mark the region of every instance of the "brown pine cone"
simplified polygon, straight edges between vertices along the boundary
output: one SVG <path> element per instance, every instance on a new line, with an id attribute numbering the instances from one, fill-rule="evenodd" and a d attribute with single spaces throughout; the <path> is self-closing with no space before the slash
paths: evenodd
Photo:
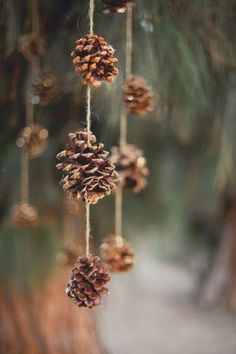
<path id="1" fill-rule="evenodd" d="M 46 47 L 45 41 L 39 34 L 35 33 L 29 33 L 31 34 L 26 34 L 20 37 L 19 42 L 19 50 L 24 56 L 28 61 L 32 61 L 42 56 L 45 52 L 45 45 Z"/>
<path id="2" fill-rule="evenodd" d="M 132 269 L 135 263 L 135 252 L 126 241 L 124 241 L 122 237 L 111 235 L 105 239 L 100 247 L 101 255 L 102 260 L 108 265 L 110 271 L 114 273 L 123 272 L 130 271 L 128 270 Z"/>
<path id="3" fill-rule="evenodd" d="M 79 248 L 77 244 L 70 242 L 72 243 L 68 243 L 63 247 L 62 251 L 57 254 L 56 259 L 59 265 L 66 266 L 73 266 L 75 263 L 78 257 L 79 253 L 81 253 L 81 251 L 80 246 Z"/>
<path id="4" fill-rule="evenodd" d="M 109 153 L 103 149 L 104 145 L 96 142 L 96 137 L 92 134 L 90 134 L 90 143 L 88 143 L 88 134 L 85 130 L 80 132 L 70 133 L 69 136 L 70 141 L 65 150 L 64 150 L 57 155 L 57 159 L 63 159 L 62 163 L 57 164 L 57 168 L 63 170 L 64 174 L 61 181 L 64 191 L 69 192 L 72 198 L 78 199 L 81 197 L 86 203 L 96 204 L 98 200 L 110 194 L 115 187 L 119 176 L 115 169 L 115 167 L 108 157 Z"/>
<path id="5" fill-rule="evenodd" d="M 13 223 L 16 227 L 21 228 L 33 228 L 37 226 L 38 218 L 38 213 L 36 209 L 34 207 L 27 203 L 21 203 L 16 205 L 13 209 Z"/>
<path id="6" fill-rule="evenodd" d="M 78 258 L 72 270 L 72 275 L 70 280 L 65 291 L 68 296 L 80 307 L 86 307 L 91 308 L 97 306 L 101 304 L 101 296 L 110 294 L 107 285 L 110 279 L 107 268 L 106 264 L 101 261 L 99 257 L 95 257 L 91 255 L 87 256 L 79 257 Z"/>
<path id="7" fill-rule="evenodd" d="M 44 152 L 47 143 L 48 131 L 44 128 L 38 125 L 31 125 L 33 126 L 28 126 L 24 128 L 22 132 L 20 134 L 16 142 L 18 147 L 26 149 L 25 150 L 31 159 L 38 156 Z"/>
<path id="8" fill-rule="evenodd" d="M 113 82 L 114 78 L 119 72 L 115 65 L 119 61 L 114 56 L 114 50 L 111 46 L 107 44 L 103 37 L 92 34 L 89 34 L 76 41 L 76 49 L 70 54 L 73 58 L 73 62 L 76 67 L 76 73 L 82 76 L 81 84 L 86 85 L 92 84 L 95 87 L 99 87 L 104 80 L 109 83 Z"/>
<path id="9" fill-rule="evenodd" d="M 104 12 L 107 13 L 123 13 L 126 11 L 128 3 L 129 4 L 133 4 L 133 0 L 102 0 L 104 4 Z"/>
<path id="10" fill-rule="evenodd" d="M 127 111 L 132 114 L 137 114 L 141 115 L 151 111 L 154 109 L 154 103 L 152 90 L 147 84 L 145 80 L 137 76 L 132 76 L 127 79 L 124 85 L 123 90 L 123 94 L 124 104 Z"/>
<path id="11" fill-rule="evenodd" d="M 44 72 L 34 79 L 30 86 L 28 90 L 28 93 L 31 98 L 32 105 L 33 104 L 44 103 L 48 103 L 54 100 L 59 94 L 59 90 L 58 88 L 56 79 L 54 75 L 50 72 Z"/>
<path id="12" fill-rule="evenodd" d="M 115 165 L 118 172 L 120 176 L 121 184 L 122 188 L 131 190 L 136 193 L 140 192 L 140 191 L 146 187 L 147 183 L 147 177 L 149 173 L 146 163 L 146 161 L 143 155 L 143 151 L 139 149 L 135 146 L 131 144 L 128 144 L 121 148 L 113 147 L 112 150 L 112 155 L 111 160 Z"/>

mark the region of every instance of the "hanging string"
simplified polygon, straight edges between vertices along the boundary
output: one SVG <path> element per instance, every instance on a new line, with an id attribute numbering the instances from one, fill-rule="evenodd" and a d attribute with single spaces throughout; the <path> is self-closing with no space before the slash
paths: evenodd
<path id="1" fill-rule="evenodd" d="M 132 69 L 132 11 L 132 4 L 129 4 L 127 7 L 127 12 L 126 31 L 126 64 L 125 73 L 126 79 L 131 75 Z"/>
<path id="2" fill-rule="evenodd" d="M 89 18 L 89 22 L 90 34 L 93 34 L 94 20 L 94 0 L 89 0 L 89 12 L 88 14 Z"/>
<path id="3" fill-rule="evenodd" d="M 115 216 L 115 235 L 118 237 L 122 237 L 122 201 L 123 197 L 122 188 L 121 186 L 118 186 L 116 190 L 115 201 L 115 207 L 116 211 Z"/>
<path id="4" fill-rule="evenodd" d="M 126 50 L 125 71 L 125 79 L 126 79 L 131 75 L 132 71 L 132 46 L 133 48 L 132 39 L 132 12 L 133 12 L 132 8 L 132 4 L 128 4 L 127 8 L 126 27 Z M 124 107 L 123 107 L 121 111 L 120 120 L 120 147 L 122 147 L 126 145 L 127 139 L 127 113 Z"/>
<path id="5" fill-rule="evenodd" d="M 90 144 L 91 124 L 91 89 L 89 85 L 88 84 L 87 91 L 87 106 L 86 123 L 87 127 L 88 145 Z M 89 254 L 89 243 L 91 231 L 90 220 L 90 204 L 86 202 L 86 248 L 85 252 L 87 257 Z M 89 20 L 89 30 L 90 34 L 93 34 L 94 22 L 94 0 L 89 0 L 89 10 L 88 14 Z"/>
<path id="6" fill-rule="evenodd" d="M 32 14 L 32 32 L 35 33 L 39 33 L 40 28 L 39 15 L 38 6 L 39 8 L 38 0 L 32 0 L 32 10 L 31 8 Z"/>
<path id="7" fill-rule="evenodd" d="M 29 199 L 29 159 L 28 155 L 26 151 L 22 151 L 21 156 L 21 202 L 24 203 L 28 203 Z"/>
<path id="8" fill-rule="evenodd" d="M 126 50 L 125 73 L 125 80 L 131 75 L 132 71 L 132 6 L 130 3 L 127 7 L 126 28 Z M 118 186 L 116 190 L 115 201 L 115 233 L 116 237 L 122 237 L 122 223 L 123 215 L 122 210 L 123 194 L 122 187 Z M 119 142 L 121 150 L 127 143 L 127 113 L 126 109 L 122 106 L 120 117 L 120 140 Z"/>

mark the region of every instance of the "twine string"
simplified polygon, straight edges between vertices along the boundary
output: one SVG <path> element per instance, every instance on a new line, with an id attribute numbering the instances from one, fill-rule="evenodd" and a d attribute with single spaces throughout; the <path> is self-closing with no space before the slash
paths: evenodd
<path id="1" fill-rule="evenodd" d="M 89 254 L 89 244 L 91 228 L 90 223 L 90 204 L 88 203 L 86 203 L 86 256 L 90 255 Z"/>
<path id="2" fill-rule="evenodd" d="M 35 33 L 39 33 L 40 28 L 39 13 L 38 9 L 39 3 L 38 5 L 38 0 L 32 0 L 32 32 Z"/>
<path id="3" fill-rule="evenodd" d="M 88 84 L 87 91 L 87 112 L 86 116 L 87 134 L 87 141 L 88 145 L 90 144 L 91 128 L 91 88 Z M 86 247 L 85 252 L 87 257 L 89 254 L 89 248 L 90 250 L 89 244 L 91 231 L 90 218 L 90 203 L 86 202 Z M 88 14 L 89 20 L 89 30 L 90 34 L 93 34 L 94 24 L 94 0 L 90 0 L 89 3 L 89 10 Z"/>
<path id="4" fill-rule="evenodd" d="M 29 158 L 27 152 L 23 150 L 21 154 L 21 202 L 24 203 L 28 203 L 29 199 Z"/>
<path id="5" fill-rule="evenodd" d="M 132 45 L 133 47 L 132 38 L 132 11 L 132 4 L 129 4 L 127 7 L 126 29 L 126 64 L 125 73 L 126 79 L 131 75 L 132 69 Z"/>
<path id="6" fill-rule="evenodd" d="M 90 0 L 89 3 L 89 14 L 88 12 L 89 20 L 89 26 L 90 34 L 93 34 L 94 22 L 94 0 Z"/>
<path id="7" fill-rule="evenodd" d="M 132 41 L 132 6 L 130 3 L 127 7 L 126 28 L 126 49 L 125 72 L 125 80 L 131 75 L 132 69 L 132 46 L 133 48 Z M 115 233 L 116 237 L 122 238 L 122 224 L 123 212 L 122 214 L 123 194 L 122 187 L 120 184 L 117 188 L 115 198 Z M 126 109 L 122 106 L 120 117 L 120 139 L 119 143 L 121 150 L 127 143 L 127 113 Z"/>

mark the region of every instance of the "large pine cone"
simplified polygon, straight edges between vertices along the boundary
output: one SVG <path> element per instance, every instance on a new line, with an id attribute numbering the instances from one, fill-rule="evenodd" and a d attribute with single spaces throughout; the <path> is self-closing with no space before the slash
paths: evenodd
<path id="1" fill-rule="evenodd" d="M 57 158 L 64 161 L 56 166 L 58 169 L 62 169 L 64 173 L 61 183 L 65 192 L 69 192 L 72 198 L 78 199 L 81 197 L 86 203 L 96 204 L 98 200 L 110 194 L 115 187 L 119 176 L 115 169 L 115 167 L 108 157 L 109 153 L 103 149 L 104 145 L 96 143 L 96 137 L 92 134 L 89 135 L 90 142 L 88 144 L 88 133 L 84 131 L 74 133 L 70 133 L 69 136 L 70 141 L 65 150 L 64 150 L 57 155 Z"/>
<path id="2" fill-rule="evenodd" d="M 133 0 L 102 0 L 104 4 L 104 12 L 107 13 L 123 13 L 126 11 L 127 7 L 128 4 L 132 4 L 133 2 Z"/>
<path id="3" fill-rule="evenodd" d="M 28 89 L 28 93 L 31 99 L 32 104 L 44 103 L 48 103 L 54 100 L 59 94 L 59 90 L 57 85 L 57 81 L 54 75 L 50 72 L 44 72 L 40 74 L 40 75 L 33 79 L 33 81 Z"/>
<path id="4" fill-rule="evenodd" d="M 39 34 L 33 33 L 29 33 L 31 34 L 26 34 L 22 36 L 19 40 L 19 49 L 20 51 L 28 61 L 32 61 L 42 56 L 45 52 L 45 45 L 46 47 L 45 41 Z"/>
<path id="5" fill-rule="evenodd" d="M 66 293 L 79 307 L 86 307 L 91 308 L 97 306 L 101 304 L 101 297 L 104 295 L 108 295 L 109 291 L 107 287 L 107 284 L 110 279 L 107 268 L 106 264 L 101 261 L 99 257 L 95 257 L 90 255 L 86 257 L 78 257 L 72 271 L 72 275 L 68 285 L 67 284 Z"/>
<path id="6" fill-rule="evenodd" d="M 124 85 L 123 91 L 123 95 L 125 107 L 128 112 L 132 114 L 139 114 L 141 115 L 146 113 L 152 111 L 154 107 L 154 103 L 152 90 L 147 84 L 145 80 L 137 76 L 132 76 L 128 78 Z"/>
<path id="7" fill-rule="evenodd" d="M 121 148 L 113 147 L 112 150 L 112 155 L 111 160 L 115 165 L 118 172 L 120 176 L 122 188 L 131 190 L 136 193 L 140 192 L 140 191 L 146 187 L 147 181 L 147 177 L 149 173 L 146 163 L 146 159 L 143 156 L 143 151 L 139 149 L 135 146 L 131 144 L 127 144 Z"/>
<path id="8" fill-rule="evenodd" d="M 128 270 L 132 269 L 135 263 L 135 252 L 131 247 L 123 238 L 111 235 L 105 239 L 100 247 L 101 255 L 102 260 L 108 265 L 110 271 L 114 273 L 123 272 L 130 271 Z"/>
<path id="9" fill-rule="evenodd" d="M 100 86 L 102 81 L 105 81 L 110 83 L 113 82 L 114 78 L 119 72 L 115 65 L 119 61 L 114 56 L 114 50 L 111 46 L 107 44 L 103 37 L 92 34 L 89 34 L 76 41 L 76 48 L 71 54 L 73 61 L 76 66 L 76 74 L 83 76 L 81 81 L 83 85 L 88 85 L 90 84 L 96 87 Z"/>
<path id="10" fill-rule="evenodd" d="M 33 228 L 37 226 L 38 218 L 38 213 L 36 209 L 32 206 L 27 203 L 21 203 L 16 205 L 13 209 L 13 223 L 16 227 L 23 228 Z"/>
<path id="11" fill-rule="evenodd" d="M 47 143 L 48 131 L 44 128 L 38 125 L 31 125 L 33 126 L 28 126 L 24 128 L 22 132 L 20 134 L 16 142 L 18 147 L 25 149 L 25 150 L 30 158 L 33 158 L 38 156 L 44 152 Z"/>

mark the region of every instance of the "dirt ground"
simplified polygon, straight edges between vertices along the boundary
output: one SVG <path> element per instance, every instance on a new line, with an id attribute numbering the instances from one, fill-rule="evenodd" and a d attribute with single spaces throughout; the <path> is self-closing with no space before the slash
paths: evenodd
<path id="1" fill-rule="evenodd" d="M 101 336 L 109 354 L 236 354 L 236 318 L 218 309 L 213 310 L 204 308 L 195 303 L 192 296 L 195 282 L 194 277 L 188 269 L 184 269 L 174 265 L 166 264 L 156 261 L 151 255 L 151 250 L 142 251 L 139 255 L 139 261 L 135 270 L 125 275 L 119 275 L 113 276 L 111 287 L 112 293 L 99 313 L 98 319 Z"/>

